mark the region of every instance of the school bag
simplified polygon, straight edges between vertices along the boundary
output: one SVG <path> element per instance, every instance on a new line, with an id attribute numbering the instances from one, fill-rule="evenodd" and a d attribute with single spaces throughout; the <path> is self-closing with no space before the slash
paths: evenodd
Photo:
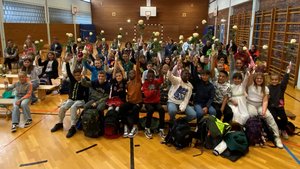
<path id="1" fill-rule="evenodd" d="M 190 127 L 188 122 L 183 118 L 180 118 L 176 119 L 172 127 L 170 128 L 168 133 L 165 139 L 165 143 L 166 145 L 170 145 L 170 144 L 175 146 L 177 150 L 187 147 L 191 145 L 193 136 L 192 134 L 191 127 Z"/>
<path id="2" fill-rule="evenodd" d="M 197 130 L 195 133 L 194 137 L 197 139 L 196 146 L 200 146 L 200 148 L 204 147 L 208 149 L 214 149 L 222 140 L 224 135 L 229 131 L 231 127 L 228 123 L 224 123 L 220 120 L 214 116 L 208 115 L 207 116 L 203 116 L 202 118 L 198 120 L 197 126 Z"/>
<path id="3" fill-rule="evenodd" d="M 300 131 L 296 132 L 296 129 L 300 129 L 299 128 L 295 126 L 292 122 L 288 121 L 287 125 L 286 126 L 286 131 L 288 135 L 292 136 L 296 135 L 300 136 Z"/>
<path id="4" fill-rule="evenodd" d="M 120 137 L 121 134 L 120 129 L 121 131 L 119 113 L 113 109 L 112 109 L 108 111 L 105 116 L 104 127 L 104 137 L 111 139 L 117 138 Z"/>
<path id="5" fill-rule="evenodd" d="M 247 121 L 245 125 L 245 132 L 250 146 L 251 145 L 264 145 L 265 142 L 263 136 L 263 125 L 259 117 L 257 116 L 253 117 L 250 117 Z"/>
<path id="6" fill-rule="evenodd" d="M 101 116 L 97 109 L 86 109 L 88 110 L 84 110 L 82 117 L 82 128 L 85 136 L 89 137 L 96 138 L 102 135 L 103 131 L 103 127 L 100 126 L 103 125 L 103 121 Z"/>

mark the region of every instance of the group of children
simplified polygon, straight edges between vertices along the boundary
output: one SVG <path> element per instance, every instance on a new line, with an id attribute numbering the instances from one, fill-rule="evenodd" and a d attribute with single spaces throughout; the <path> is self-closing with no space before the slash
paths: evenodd
<path id="1" fill-rule="evenodd" d="M 180 112 L 185 113 L 187 121 L 198 119 L 207 114 L 213 115 L 227 123 L 235 122 L 244 125 L 249 117 L 256 116 L 262 116 L 274 133 L 275 143 L 278 148 L 283 148 L 280 137 L 280 130 L 284 138 L 288 138 L 285 129 L 287 118 L 284 111 L 284 94 L 288 81 L 291 65 L 289 65 L 281 83 L 279 75 L 270 74 L 271 82 L 267 87 L 264 74 L 256 69 L 251 53 L 239 46 L 238 51 L 232 51 L 230 45 L 227 51 L 223 50 L 223 46 L 219 44 L 212 44 L 208 41 L 205 46 L 192 52 L 189 47 L 183 49 L 180 55 L 175 51 L 179 48 L 171 41 L 161 46 L 162 50 L 159 55 L 153 54 L 151 50 L 151 44 L 142 43 L 142 39 L 138 45 L 138 50 L 133 49 L 129 41 L 123 50 L 117 49 L 106 51 L 108 45 L 104 45 L 106 50 L 99 50 L 98 56 L 93 56 L 93 50 L 82 48 L 76 52 L 69 51 L 63 59 L 64 61 L 62 68 L 66 72 L 65 79 L 69 84 L 69 97 L 60 108 L 58 122 L 51 130 L 51 133 L 63 128 L 63 122 L 66 111 L 70 108 L 71 118 L 71 127 L 67 134 L 68 139 L 76 133 L 77 110 L 80 106 L 86 109 L 96 108 L 103 117 L 105 108 L 114 109 L 120 114 L 124 129 L 123 137 L 133 137 L 138 133 L 139 113 L 144 103 L 147 113 L 145 131 L 145 136 L 150 139 L 153 135 L 150 129 L 152 116 L 156 110 L 159 114 L 159 135 L 164 139 L 165 117 L 165 110 L 161 104 L 166 104 L 170 119 L 170 126 L 174 123 L 176 114 Z M 19 119 L 18 106 L 22 107 L 24 112 L 30 112 L 28 107 L 22 105 L 27 103 L 31 96 L 34 82 L 30 83 L 26 81 L 26 74 L 22 70 L 19 74 L 19 82 L 12 86 L 17 88 L 17 94 L 13 112 L 12 131 L 16 130 Z M 49 79 L 58 77 L 55 54 L 50 52 L 46 61 L 42 62 L 38 59 L 38 65 L 44 66 L 40 77 L 46 74 Z M 91 78 L 82 76 L 84 68 L 91 72 Z M 26 125 L 31 123 L 30 113 L 26 113 Z M 118 101 L 118 106 L 108 106 L 110 102 Z M 255 59 L 259 57 L 256 52 Z"/>

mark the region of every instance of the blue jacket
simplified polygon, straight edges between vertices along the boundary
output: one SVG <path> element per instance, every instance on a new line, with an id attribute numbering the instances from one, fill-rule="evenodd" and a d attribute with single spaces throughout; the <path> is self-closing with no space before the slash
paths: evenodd
<path id="1" fill-rule="evenodd" d="M 89 65 L 86 59 L 84 59 L 83 62 L 83 66 L 89 70 L 90 70 L 91 74 L 91 81 L 99 80 L 98 79 L 98 72 L 104 70 L 104 66 L 100 67 L 102 68 L 96 68 L 95 66 L 91 66 L 90 63 Z"/>

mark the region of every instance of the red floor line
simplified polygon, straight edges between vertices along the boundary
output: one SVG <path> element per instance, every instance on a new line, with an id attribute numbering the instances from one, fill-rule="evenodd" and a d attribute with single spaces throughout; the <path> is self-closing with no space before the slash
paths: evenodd
<path id="1" fill-rule="evenodd" d="M 38 122 L 34 124 L 29 128 L 21 134 L 15 138 L 7 144 L 3 146 L 2 146 L 0 151 L 2 151 L 8 146 L 23 135 L 32 128 L 39 123 L 44 119 L 44 118 L 45 117 L 41 118 Z"/>
<path id="2" fill-rule="evenodd" d="M 300 145 L 290 141 L 283 141 L 284 144 L 287 144 L 295 146 L 300 148 Z"/>

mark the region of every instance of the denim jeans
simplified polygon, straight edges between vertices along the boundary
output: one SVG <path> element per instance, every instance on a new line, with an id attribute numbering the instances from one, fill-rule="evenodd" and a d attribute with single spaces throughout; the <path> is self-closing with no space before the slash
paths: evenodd
<path id="1" fill-rule="evenodd" d="M 194 107 L 197 114 L 197 119 L 201 118 L 204 114 L 203 110 L 201 109 L 203 109 L 200 104 L 195 104 Z M 217 114 L 215 109 L 211 106 L 208 108 L 208 114 L 216 116 L 216 114 Z"/>
<path id="2" fill-rule="evenodd" d="M 168 102 L 167 104 L 168 112 L 170 116 L 170 122 L 173 123 L 175 119 L 176 113 L 180 112 L 179 111 L 179 105 L 171 102 Z M 188 104 L 185 110 L 186 117 L 185 117 L 187 121 L 191 121 L 196 118 L 196 111 L 190 106 Z"/>
<path id="3" fill-rule="evenodd" d="M 17 105 L 15 104 L 17 100 L 21 99 L 16 97 L 15 96 L 15 100 L 13 105 L 12 118 L 12 124 L 18 124 L 20 121 L 20 111 L 19 109 L 21 108 L 24 115 L 24 118 L 26 122 L 28 119 L 32 119 L 31 116 L 30 107 L 29 109 L 29 104 L 30 98 L 22 100 L 20 104 L 21 105 Z"/>
<path id="4" fill-rule="evenodd" d="M 66 111 L 69 109 L 70 109 L 71 119 L 71 124 L 72 126 L 76 124 L 77 120 L 77 111 L 79 107 L 83 107 L 85 103 L 84 100 L 78 100 L 74 101 L 70 99 L 68 99 L 68 100 L 64 102 L 59 111 L 59 123 L 63 123 L 63 122 L 65 115 Z"/>

